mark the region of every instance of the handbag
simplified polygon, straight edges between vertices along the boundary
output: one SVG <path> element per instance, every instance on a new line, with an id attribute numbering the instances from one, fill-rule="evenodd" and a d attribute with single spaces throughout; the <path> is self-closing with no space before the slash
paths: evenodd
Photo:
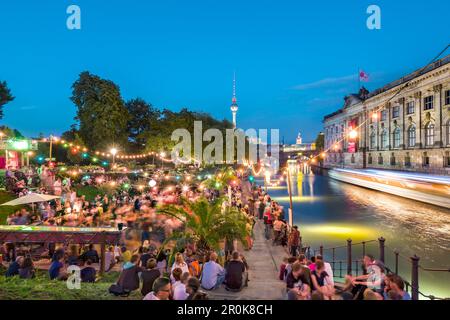
<path id="1" fill-rule="evenodd" d="M 127 296 L 131 293 L 127 290 L 124 290 L 122 286 L 118 284 L 112 284 L 109 288 L 109 293 L 110 293 L 116 296 Z"/>

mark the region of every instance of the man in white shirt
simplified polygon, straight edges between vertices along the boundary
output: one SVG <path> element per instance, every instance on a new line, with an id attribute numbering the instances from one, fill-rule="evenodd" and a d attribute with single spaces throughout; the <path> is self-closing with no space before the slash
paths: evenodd
<path id="1" fill-rule="evenodd" d="M 204 289 L 208 290 L 212 290 L 220 286 L 223 282 L 225 278 L 225 273 L 224 269 L 221 265 L 217 263 L 217 255 L 214 251 L 210 256 L 210 261 L 204 264 L 202 273 L 201 278 L 201 285 Z"/>
<path id="2" fill-rule="evenodd" d="M 186 300 L 188 296 L 188 295 L 186 291 L 186 285 L 188 278 L 189 280 L 190 275 L 187 271 L 181 275 L 181 276 L 180 280 L 178 280 L 172 285 L 173 293 L 173 299 L 176 300 Z"/>

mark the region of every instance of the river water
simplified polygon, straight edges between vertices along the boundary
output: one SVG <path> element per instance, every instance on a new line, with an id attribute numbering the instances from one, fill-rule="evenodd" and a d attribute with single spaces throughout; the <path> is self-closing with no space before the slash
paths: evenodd
<path id="1" fill-rule="evenodd" d="M 394 271 L 395 261 L 394 249 L 399 251 L 399 274 L 410 282 L 411 278 L 411 264 L 409 258 L 415 254 L 420 258 L 419 264 L 425 268 L 450 268 L 450 210 L 340 182 L 323 175 L 315 174 L 305 175 L 296 173 L 291 181 L 293 196 L 293 220 L 299 227 L 303 240 L 303 244 L 317 249 L 322 245 L 326 248 L 337 246 L 345 246 L 349 237 L 354 243 L 381 238 L 386 238 L 385 261 L 387 266 Z M 432 294 L 438 297 L 450 297 L 450 272 L 434 272 L 419 270 L 419 290 L 426 294 Z M 268 191 L 272 198 L 284 206 L 287 215 L 289 204 L 289 200 L 286 182 L 277 187 L 269 187 Z M 366 252 L 379 257 L 378 241 L 366 243 Z M 362 245 L 353 247 L 353 260 L 362 256 Z M 336 259 L 346 259 L 346 247 L 335 251 Z M 324 250 L 325 259 L 331 260 L 332 254 L 331 250 Z"/>

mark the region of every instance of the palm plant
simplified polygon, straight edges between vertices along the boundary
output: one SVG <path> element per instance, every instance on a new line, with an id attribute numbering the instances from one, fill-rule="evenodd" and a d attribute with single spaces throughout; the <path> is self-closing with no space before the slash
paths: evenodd
<path id="1" fill-rule="evenodd" d="M 247 221 L 246 215 L 235 208 L 227 208 L 223 213 L 221 206 L 223 198 L 210 203 L 206 198 L 201 198 L 194 202 L 182 198 L 182 205 L 164 205 L 159 208 L 157 212 L 164 215 L 175 218 L 183 222 L 183 229 L 178 232 L 173 234 L 170 240 L 182 241 L 193 240 L 196 246 L 198 255 L 203 256 L 212 249 L 217 250 L 221 241 L 226 238 L 241 240 L 243 243 L 248 234 L 246 227 Z"/>

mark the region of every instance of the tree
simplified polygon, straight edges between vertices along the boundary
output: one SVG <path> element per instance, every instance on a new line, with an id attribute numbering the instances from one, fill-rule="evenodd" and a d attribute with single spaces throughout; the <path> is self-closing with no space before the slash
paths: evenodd
<path id="1" fill-rule="evenodd" d="M 174 240 L 185 239 L 192 239 L 195 243 L 199 255 L 203 256 L 212 249 L 218 249 L 220 241 L 226 238 L 238 239 L 243 242 L 249 234 L 246 227 L 248 221 L 246 215 L 235 208 L 228 207 L 223 214 L 221 210 L 221 206 L 223 198 L 211 203 L 205 198 L 201 198 L 196 201 L 190 201 L 186 199 L 182 199 L 182 205 L 164 205 L 158 209 L 158 213 L 178 219 L 184 223 L 184 230 L 180 233 L 173 236 Z"/>
<path id="2" fill-rule="evenodd" d="M 157 127 L 157 122 L 160 116 L 161 112 L 150 104 L 140 98 L 136 98 L 126 102 L 125 106 L 130 114 L 130 118 L 127 125 L 127 129 L 129 141 L 134 145 L 134 149 L 137 151 L 145 146 L 146 141 L 146 137 L 149 133 L 154 131 Z"/>
<path id="3" fill-rule="evenodd" d="M 4 81 L 0 81 L 0 119 L 4 118 L 3 117 L 3 106 L 14 99 L 15 97 L 11 95 L 10 89 L 7 87 L 7 83 Z"/>
<path id="4" fill-rule="evenodd" d="M 6 126 L 0 126 L 0 131 L 6 136 L 12 138 L 24 139 L 24 137 L 18 130 L 10 128 Z"/>
<path id="5" fill-rule="evenodd" d="M 196 112 L 189 111 L 187 108 L 182 108 L 179 112 L 175 112 L 165 109 L 161 112 L 160 117 L 151 130 L 144 134 L 146 142 L 146 151 L 154 151 L 158 152 L 162 150 L 168 150 L 176 144 L 171 138 L 172 132 L 177 129 L 187 129 L 193 139 L 194 133 L 194 121 L 202 121 L 202 128 L 203 132 L 211 128 L 219 129 L 225 138 L 226 129 L 232 128 L 232 124 L 226 120 L 220 121 L 214 118 L 210 115 L 206 113 Z M 194 151 L 194 142 L 192 138 L 191 150 Z M 203 149 L 208 143 L 210 142 L 203 142 Z M 224 151 L 225 149 L 225 140 L 224 142 Z"/>
<path id="6" fill-rule="evenodd" d="M 72 95 L 71 100 L 78 108 L 75 120 L 79 121 L 79 134 L 81 138 L 91 150 L 108 150 L 113 145 L 121 147 L 126 146 L 127 140 L 127 124 L 130 117 L 127 109 L 120 94 L 120 89 L 116 84 L 109 80 L 103 79 L 86 71 L 80 74 L 79 78 L 72 86 Z"/>
<path id="7" fill-rule="evenodd" d="M 317 137 L 315 141 L 316 146 L 316 150 L 320 151 L 324 150 L 324 133 L 320 132 Z"/>

